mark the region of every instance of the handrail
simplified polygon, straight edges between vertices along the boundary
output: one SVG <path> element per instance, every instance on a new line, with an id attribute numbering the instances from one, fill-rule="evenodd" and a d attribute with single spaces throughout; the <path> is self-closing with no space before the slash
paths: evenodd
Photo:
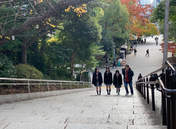
<path id="1" fill-rule="evenodd" d="M 137 82 L 137 84 L 155 84 L 159 83 L 161 87 L 161 88 L 164 92 L 172 94 L 172 93 L 176 94 L 176 89 L 171 89 L 165 88 L 165 87 L 160 77 L 159 76 L 158 81 L 154 81 L 142 82 Z"/>
<path id="2" fill-rule="evenodd" d="M 169 61 L 166 61 L 166 64 L 164 65 L 160 68 L 148 74 L 140 79 L 136 81 L 136 84 L 156 84 L 157 82 L 154 82 L 156 83 L 149 81 L 151 82 L 139 82 L 142 81 L 147 77 L 162 70 L 164 68 L 166 68 L 167 64 L 175 73 L 176 71 L 175 69 Z M 161 79 L 160 78 L 159 76 L 158 81 L 158 82 L 160 85 L 162 90 L 167 93 L 175 93 L 176 95 L 176 89 L 169 89 L 165 87 Z"/>
<path id="3" fill-rule="evenodd" d="M 8 88 L 13 88 L 16 90 L 14 91 L 16 94 L 19 89 L 16 86 L 24 88 L 28 93 L 34 92 L 36 91 L 35 86 L 39 86 L 37 90 L 38 91 L 42 90 L 39 88 L 43 88 L 42 92 L 43 91 L 52 91 L 52 87 L 55 86 L 55 90 L 58 90 L 64 88 L 62 89 L 66 88 L 70 89 L 71 88 L 79 88 L 79 87 L 81 88 L 90 87 L 91 83 L 90 82 L 78 81 L 71 81 L 55 80 L 50 80 L 34 79 L 17 78 L 0 78 L 0 88 L 5 88 L 10 89 Z M 26 88 L 22 87 L 25 86 Z"/>
<path id="4" fill-rule="evenodd" d="M 42 82 L 84 82 L 82 81 L 72 81 L 58 80 L 50 80 L 36 79 L 32 79 L 18 78 L 0 78 L 0 80 L 4 80 L 13 81 L 29 81 Z"/>
<path id="5" fill-rule="evenodd" d="M 137 81 L 140 81 L 151 75 L 160 71 L 166 67 L 166 65 L 163 65 L 162 67 L 144 76 L 140 79 Z M 175 69 L 169 61 L 166 61 L 166 64 L 174 71 L 176 71 Z"/>
<path id="6" fill-rule="evenodd" d="M 136 81 L 136 82 L 144 80 L 145 78 L 151 75 L 160 71 L 167 66 L 164 66 L 166 65 L 163 66 L 160 68 L 144 76 L 140 79 Z"/>
<path id="7" fill-rule="evenodd" d="M 165 88 L 165 87 L 161 79 L 160 80 L 160 76 L 158 80 L 158 81 L 161 87 L 164 92 L 172 94 L 172 93 L 176 94 L 176 89 L 171 89 Z"/>
<path id="8" fill-rule="evenodd" d="M 160 71 L 166 67 L 166 65 L 163 65 L 162 67 L 144 76 L 140 79 L 137 81 L 140 81 L 144 79 L 152 74 L 156 73 Z M 166 61 L 166 64 L 174 71 L 176 71 L 176 70 L 169 61 Z"/>
<path id="9" fill-rule="evenodd" d="M 158 82 L 154 81 L 150 81 L 146 82 L 137 82 L 137 84 L 156 84 Z"/>
<path id="10" fill-rule="evenodd" d="M 176 124 L 174 123 L 176 120 L 176 97 L 176 83 L 174 79 L 175 79 L 175 75 L 176 71 L 172 64 L 168 61 L 167 60 L 164 66 L 162 67 L 147 75 L 137 81 L 136 82 L 136 87 L 137 89 L 147 101 L 148 105 L 150 103 L 150 99 L 149 88 L 151 89 L 151 96 L 152 110 L 154 111 L 156 110 L 155 105 L 155 89 L 156 89 L 161 92 L 161 100 L 162 118 L 162 124 L 167 126 L 168 129 L 176 129 Z M 158 72 L 162 70 L 160 69 L 166 69 L 162 72 L 161 76 L 154 78 L 156 77 L 151 75 Z M 163 81 L 166 81 L 165 86 L 163 82 Z"/>
<path id="11" fill-rule="evenodd" d="M 173 67 L 169 61 L 166 61 L 166 62 L 173 71 L 176 71 L 174 67 Z"/>

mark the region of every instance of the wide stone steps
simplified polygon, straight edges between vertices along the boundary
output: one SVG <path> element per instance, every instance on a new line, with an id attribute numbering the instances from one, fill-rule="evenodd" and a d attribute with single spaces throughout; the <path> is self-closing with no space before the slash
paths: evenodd
<path id="1" fill-rule="evenodd" d="M 124 88 L 121 88 L 121 95 L 117 96 L 113 87 L 112 94 L 107 97 L 104 86 L 102 89 L 102 95 L 100 96 L 94 95 L 96 94 L 95 89 L 72 93 L 56 96 L 45 98 L 37 99 L 9 104 L 0 105 L 0 129 L 167 129 L 161 123 L 161 115 L 159 110 L 155 111 L 157 112 L 152 111 L 151 105 L 148 105 L 139 92 L 135 90 L 134 95 L 125 96 L 125 92 Z"/>

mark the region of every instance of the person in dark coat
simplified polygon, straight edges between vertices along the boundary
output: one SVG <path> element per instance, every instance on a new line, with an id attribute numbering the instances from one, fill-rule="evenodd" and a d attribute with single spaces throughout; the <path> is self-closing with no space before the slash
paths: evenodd
<path id="1" fill-rule="evenodd" d="M 146 52 L 145 56 L 149 56 L 149 49 L 147 49 Z"/>
<path id="2" fill-rule="evenodd" d="M 133 84 L 132 79 L 134 75 L 134 73 L 129 66 L 130 65 L 126 65 L 124 69 L 122 69 L 122 73 L 124 78 L 124 84 L 126 92 L 126 95 L 130 94 L 129 93 L 128 89 L 128 85 L 129 85 L 131 93 L 132 96 L 133 94 L 133 87 L 132 82 Z"/>
<path id="3" fill-rule="evenodd" d="M 116 93 L 119 95 L 120 94 L 120 90 L 122 83 L 122 76 L 119 71 L 120 70 L 116 70 L 116 71 L 113 77 L 113 83 L 116 89 Z"/>
<path id="4" fill-rule="evenodd" d="M 158 39 L 160 38 L 156 37 L 155 36 L 156 45 L 158 45 Z"/>
<path id="5" fill-rule="evenodd" d="M 134 50 L 134 55 L 136 55 L 137 51 L 135 47 Z"/>
<path id="6" fill-rule="evenodd" d="M 142 74 L 140 73 L 138 76 L 138 82 L 143 82 L 142 78 Z M 136 85 L 139 91 L 141 91 L 141 84 L 137 84 L 139 85 Z"/>
<path id="7" fill-rule="evenodd" d="M 102 76 L 101 72 L 99 72 L 98 68 L 96 68 L 94 73 L 93 74 L 92 83 L 96 88 L 97 95 L 101 95 L 101 87 L 103 82 L 102 77 Z"/>
<path id="8" fill-rule="evenodd" d="M 111 91 L 112 79 L 112 72 L 111 74 L 110 69 L 111 68 L 107 67 L 105 72 L 104 75 L 104 82 L 106 86 L 107 94 L 108 95 L 110 95 Z"/>
<path id="9" fill-rule="evenodd" d="M 140 72 L 138 76 L 138 82 L 141 78 L 142 80 L 142 74 Z"/>
<path id="10" fill-rule="evenodd" d="M 162 72 L 159 76 L 162 81 L 165 87 L 166 83 L 165 81 L 166 79 L 165 80 L 166 76 L 163 68 L 162 71 Z"/>

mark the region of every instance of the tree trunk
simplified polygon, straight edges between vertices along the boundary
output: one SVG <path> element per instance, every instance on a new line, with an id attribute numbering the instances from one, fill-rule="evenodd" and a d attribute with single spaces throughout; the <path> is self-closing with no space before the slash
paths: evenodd
<path id="1" fill-rule="evenodd" d="M 164 46 L 163 50 L 164 48 L 163 55 L 163 64 L 164 66 L 166 62 L 168 57 L 168 38 L 169 26 L 168 21 L 169 23 L 169 0 L 166 0 L 165 3 L 165 12 L 164 27 Z"/>
<path id="2" fill-rule="evenodd" d="M 77 52 L 73 52 L 71 58 L 71 74 L 73 77 L 74 69 L 74 61 L 76 53 Z"/>
<path id="3" fill-rule="evenodd" d="M 22 62 L 23 64 L 27 64 L 27 45 L 28 44 L 24 43 L 22 45 Z"/>

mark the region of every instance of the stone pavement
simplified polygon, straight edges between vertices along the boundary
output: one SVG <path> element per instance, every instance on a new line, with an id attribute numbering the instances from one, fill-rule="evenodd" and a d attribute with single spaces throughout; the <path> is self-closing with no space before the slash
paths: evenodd
<path id="1" fill-rule="evenodd" d="M 134 68 L 135 74 L 135 79 L 137 79 L 137 75 L 138 77 L 139 73 L 142 73 L 142 75 L 145 75 L 161 67 L 162 65 L 163 54 L 162 53 L 160 49 L 161 49 L 161 47 L 160 45 L 156 46 L 155 43 L 154 36 L 153 38 L 149 37 L 151 38 L 147 38 L 147 44 L 145 45 L 137 45 L 136 50 L 137 48 L 137 52 L 136 56 L 133 54 L 132 54 L 128 56 L 127 57 L 127 62 L 132 68 L 133 70 Z M 150 53 L 149 57 L 145 56 L 145 54 L 147 49 L 149 49 L 149 53 Z M 160 36 L 159 39 L 159 45 L 162 41 L 162 36 Z"/>
<path id="2" fill-rule="evenodd" d="M 94 90 L 74 93 L 66 95 L 57 96 L 46 98 L 32 100 L 28 101 L 18 102 L 10 104 L 5 104 L 0 106 L 0 129 L 166 129 L 160 126 L 161 122 L 158 115 L 155 112 L 151 111 L 151 106 L 147 105 L 141 96 L 136 91 L 134 96 L 125 96 L 124 88 L 122 88 L 121 95 L 117 96 L 115 93 L 115 89 L 112 90 L 112 95 L 110 96 L 105 95 L 105 88 L 103 88 L 103 94 L 100 96 L 96 96 Z"/>
<path id="3" fill-rule="evenodd" d="M 151 105 L 147 105 L 146 102 L 136 90 L 134 96 L 125 96 L 125 90 L 123 86 L 121 89 L 121 95 L 117 96 L 113 87 L 112 94 L 108 97 L 105 92 L 105 87 L 102 87 L 102 96 L 97 96 L 94 88 L 87 90 L 86 88 L 84 91 L 71 93 L 62 95 L 45 98 L 37 99 L 32 100 L 0 105 L 0 129 L 166 129 L 166 127 L 161 126 L 161 115 L 159 115 L 159 112 L 153 112 L 151 109 Z M 139 72 L 146 74 L 156 69 L 161 65 L 162 59 L 161 54 L 159 50 L 159 46 L 155 46 L 152 42 L 152 39 L 146 39 L 151 42 L 146 45 L 141 45 L 136 47 L 138 51 L 136 57 L 132 54 L 127 57 L 127 61 L 131 66 L 135 73 L 135 78 L 137 78 Z M 149 48 L 151 53 L 150 57 L 145 57 L 145 52 L 146 48 Z M 113 73 L 115 70 L 113 68 Z"/>

